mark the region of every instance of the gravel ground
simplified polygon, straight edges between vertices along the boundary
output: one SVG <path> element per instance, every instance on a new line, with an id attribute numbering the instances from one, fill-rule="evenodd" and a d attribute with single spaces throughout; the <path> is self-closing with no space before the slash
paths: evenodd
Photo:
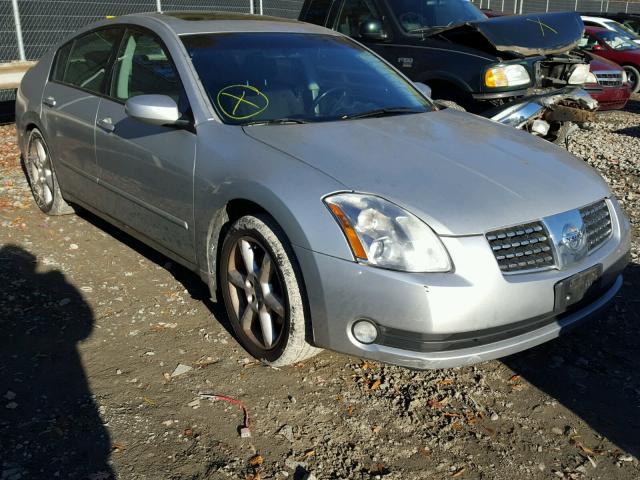
<path id="1" fill-rule="evenodd" d="M 98 480 L 119 479 L 389 479 L 640 478 L 640 384 L 639 245 L 633 243 L 633 262 L 627 271 L 624 288 L 609 313 L 558 340 L 515 356 L 467 368 L 418 372 L 327 352 L 292 368 L 271 369 L 254 362 L 234 341 L 221 307 L 208 301 L 205 287 L 190 273 L 89 213 L 47 219 L 33 205 L 20 167 L 12 126 L 0 127 L 0 402 L 0 480 L 68 478 Z M 570 142 L 569 149 L 597 168 L 610 184 L 631 217 L 636 239 L 640 231 L 640 96 L 624 112 L 604 113 L 589 129 L 577 132 Z M 237 431 L 243 420 L 239 407 L 210 397 L 212 393 L 228 395 L 244 402 L 251 417 L 252 438 L 241 438 Z"/>

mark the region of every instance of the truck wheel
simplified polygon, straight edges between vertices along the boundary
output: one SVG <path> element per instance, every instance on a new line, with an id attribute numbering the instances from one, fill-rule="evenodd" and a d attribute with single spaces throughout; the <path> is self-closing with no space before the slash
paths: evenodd
<path id="1" fill-rule="evenodd" d="M 455 102 L 450 100 L 449 100 L 438 99 L 434 100 L 435 105 L 439 107 L 441 109 L 445 109 L 449 108 L 454 110 L 461 111 L 465 112 L 467 110 L 465 108 Z"/>
<path id="2" fill-rule="evenodd" d="M 72 213 L 74 212 L 73 208 L 66 203 L 62 196 L 49 150 L 42 134 L 36 127 L 29 134 L 26 154 L 24 158 L 24 164 L 32 194 L 36 203 L 41 210 L 48 215 L 60 215 Z"/>
<path id="3" fill-rule="evenodd" d="M 632 93 L 638 93 L 640 90 L 640 71 L 632 65 L 626 65 L 622 67 L 626 73 L 629 86 Z"/>
<path id="4" fill-rule="evenodd" d="M 285 234 L 270 216 L 257 214 L 245 216 L 239 219 L 229 228 L 222 245 L 220 263 L 220 285 L 228 317 L 238 340 L 249 353 L 266 364 L 274 366 L 291 365 L 311 357 L 322 351 L 306 342 L 310 335 L 310 324 L 301 272 Z"/>

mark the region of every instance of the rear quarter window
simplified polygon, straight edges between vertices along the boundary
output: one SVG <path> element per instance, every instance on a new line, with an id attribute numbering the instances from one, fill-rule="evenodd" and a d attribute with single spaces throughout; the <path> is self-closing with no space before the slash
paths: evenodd
<path id="1" fill-rule="evenodd" d="M 53 68 L 51 78 L 55 81 L 62 82 L 64 76 L 65 70 L 70 52 L 72 47 L 72 43 L 68 43 L 59 49 L 56 54 Z"/>
<path id="2" fill-rule="evenodd" d="M 78 87 L 91 92 L 100 93 L 104 91 L 105 82 L 116 43 L 120 40 L 121 29 L 109 28 L 95 31 L 78 38 L 73 41 L 70 51 L 66 56 L 64 71 L 59 79 L 55 77 L 61 69 L 62 61 L 62 48 L 59 53 L 60 57 L 56 64 L 56 70 L 53 78 L 66 84 Z"/>

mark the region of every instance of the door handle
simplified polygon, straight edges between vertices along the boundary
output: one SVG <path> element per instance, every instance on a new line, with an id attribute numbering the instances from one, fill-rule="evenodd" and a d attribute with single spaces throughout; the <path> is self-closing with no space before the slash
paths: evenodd
<path id="1" fill-rule="evenodd" d="M 43 104 L 50 107 L 55 107 L 56 105 L 56 101 L 54 97 L 53 96 L 49 96 L 42 100 L 42 102 Z"/>
<path id="2" fill-rule="evenodd" d="M 97 121 L 97 126 L 108 132 L 112 132 L 115 130 L 115 126 L 112 120 L 109 116 L 104 118 Z"/>

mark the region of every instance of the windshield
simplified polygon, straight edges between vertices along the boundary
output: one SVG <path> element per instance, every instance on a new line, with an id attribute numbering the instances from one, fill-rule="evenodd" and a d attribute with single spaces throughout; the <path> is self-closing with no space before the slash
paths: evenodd
<path id="1" fill-rule="evenodd" d="M 348 38 L 328 35 L 277 33 L 223 33 L 189 35 L 181 37 L 206 91 L 220 118 L 226 123 L 239 124 L 276 121 L 309 122 L 340 120 L 384 109 L 383 114 L 420 113 L 432 111 L 432 106 L 414 87 L 383 61 Z"/>
<path id="2" fill-rule="evenodd" d="M 634 35 L 635 34 L 623 25 L 619 23 L 614 21 L 606 22 L 606 25 L 607 23 L 609 29 L 614 31 L 628 38 L 633 39 Z"/>
<path id="3" fill-rule="evenodd" d="M 476 7 L 467 0 L 395 0 L 388 3 L 403 29 L 410 33 L 415 33 L 437 27 L 443 27 L 463 23 L 469 21 L 486 20 L 487 17 Z"/>
<path id="4" fill-rule="evenodd" d="M 611 48 L 618 51 L 631 50 L 636 49 L 640 47 L 631 40 L 629 39 L 628 35 L 624 35 L 613 31 L 606 31 L 599 34 L 599 38 L 607 44 Z"/>

